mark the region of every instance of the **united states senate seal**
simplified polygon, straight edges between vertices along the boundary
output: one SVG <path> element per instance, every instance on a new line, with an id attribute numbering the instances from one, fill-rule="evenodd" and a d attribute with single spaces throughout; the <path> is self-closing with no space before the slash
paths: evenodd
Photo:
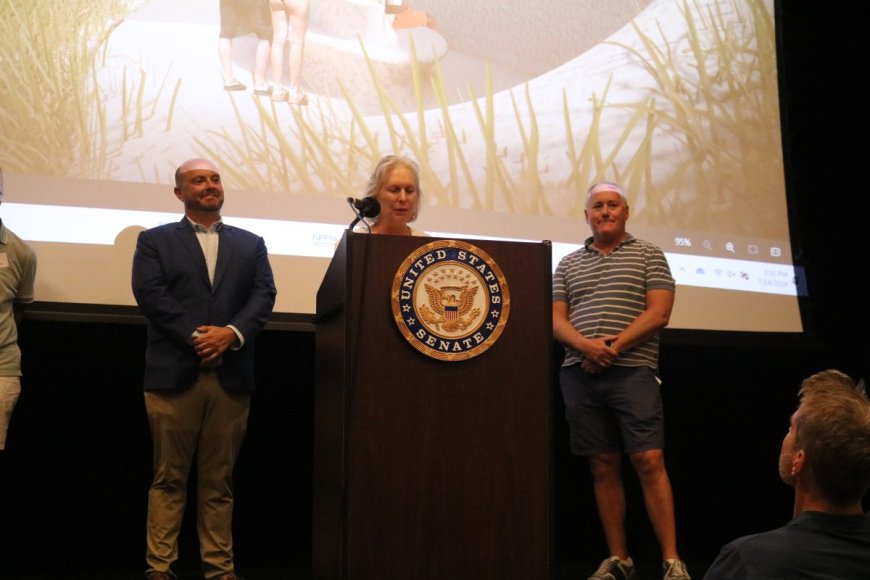
<path id="1" fill-rule="evenodd" d="M 455 240 L 439 240 L 420 247 L 407 257 L 396 272 L 391 289 L 391 301 L 393 317 L 401 333 L 414 348 L 432 358 L 445 361 L 460 361 L 476 357 L 490 348 L 498 339 L 507 324 L 510 310 L 510 298 L 508 284 L 498 264 L 484 251 L 468 243 Z"/>

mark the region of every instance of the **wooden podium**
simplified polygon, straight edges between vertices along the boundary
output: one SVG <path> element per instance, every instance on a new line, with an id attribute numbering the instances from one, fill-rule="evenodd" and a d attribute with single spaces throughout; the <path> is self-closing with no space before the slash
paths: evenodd
<path id="1" fill-rule="evenodd" d="M 318 291 L 316 322 L 316 376 L 313 493 L 312 573 L 316 580 L 532 580 L 552 577 L 551 448 L 552 329 L 551 314 L 551 248 L 549 242 L 531 243 L 462 240 L 490 256 L 500 268 L 509 291 L 510 313 L 498 339 L 484 352 L 466 360 L 438 360 L 413 347 L 394 319 L 391 296 L 394 277 L 411 254 L 443 239 L 357 234 L 346 231 Z"/>

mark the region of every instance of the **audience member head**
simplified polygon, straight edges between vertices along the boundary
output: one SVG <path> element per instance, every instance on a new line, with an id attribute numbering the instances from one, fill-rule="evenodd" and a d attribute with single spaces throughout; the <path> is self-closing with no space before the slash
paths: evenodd
<path id="1" fill-rule="evenodd" d="M 804 380 L 799 391 L 800 404 L 792 416 L 789 432 L 784 439 L 780 459 L 780 474 L 785 482 L 795 487 L 809 485 L 813 493 L 820 495 L 822 500 L 841 507 L 859 504 L 870 486 L 870 403 L 862 385 L 858 385 L 848 376 L 838 370 L 826 370 Z"/>

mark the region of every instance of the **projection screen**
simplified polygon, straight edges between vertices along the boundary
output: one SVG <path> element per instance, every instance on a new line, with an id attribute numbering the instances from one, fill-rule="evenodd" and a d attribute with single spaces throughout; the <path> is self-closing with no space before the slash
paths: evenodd
<path id="1" fill-rule="evenodd" d="M 386 11 L 383 0 L 311 0 L 301 74 L 307 105 L 280 103 L 252 92 L 257 39 L 252 34 L 231 40 L 233 72 L 246 90 L 224 91 L 218 50 L 219 0 L 70 0 L 6 0 L 0 14 L 0 162 L 6 173 L 6 195 L 0 211 L 3 223 L 33 245 L 39 260 L 36 299 L 43 302 L 131 306 L 130 265 L 139 230 L 182 218 L 182 207 L 172 192 L 175 167 L 188 157 L 208 157 L 219 164 L 226 189 L 224 221 L 264 236 L 279 286 L 276 312 L 313 314 L 316 292 L 337 241 L 354 217 L 345 198 L 361 196 L 369 173 L 383 154 L 400 152 L 417 160 L 422 168 L 422 210 L 415 226 L 437 237 L 553 241 L 553 266 L 590 234 L 584 218 L 584 193 L 591 183 L 605 178 L 624 184 L 631 208 L 628 232 L 662 246 L 679 286 L 671 328 L 799 332 L 801 327 L 786 207 L 772 0 L 497 0 L 414 0 L 401 18 Z"/>

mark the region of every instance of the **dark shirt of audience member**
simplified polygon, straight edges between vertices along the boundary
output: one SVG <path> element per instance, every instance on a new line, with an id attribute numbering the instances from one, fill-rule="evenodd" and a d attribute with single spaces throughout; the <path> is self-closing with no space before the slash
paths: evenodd
<path id="1" fill-rule="evenodd" d="M 708 580 L 842 579 L 851 580 L 870 578 L 870 513 L 863 513 L 862 500 L 870 487 L 870 402 L 862 385 L 858 385 L 848 376 L 838 370 L 828 370 L 816 374 L 803 381 L 799 393 L 799 406 L 791 417 L 789 428 L 783 440 L 779 461 L 779 472 L 783 481 L 794 489 L 793 518 L 782 527 L 762 533 L 741 537 L 725 545 L 704 577 Z"/>

